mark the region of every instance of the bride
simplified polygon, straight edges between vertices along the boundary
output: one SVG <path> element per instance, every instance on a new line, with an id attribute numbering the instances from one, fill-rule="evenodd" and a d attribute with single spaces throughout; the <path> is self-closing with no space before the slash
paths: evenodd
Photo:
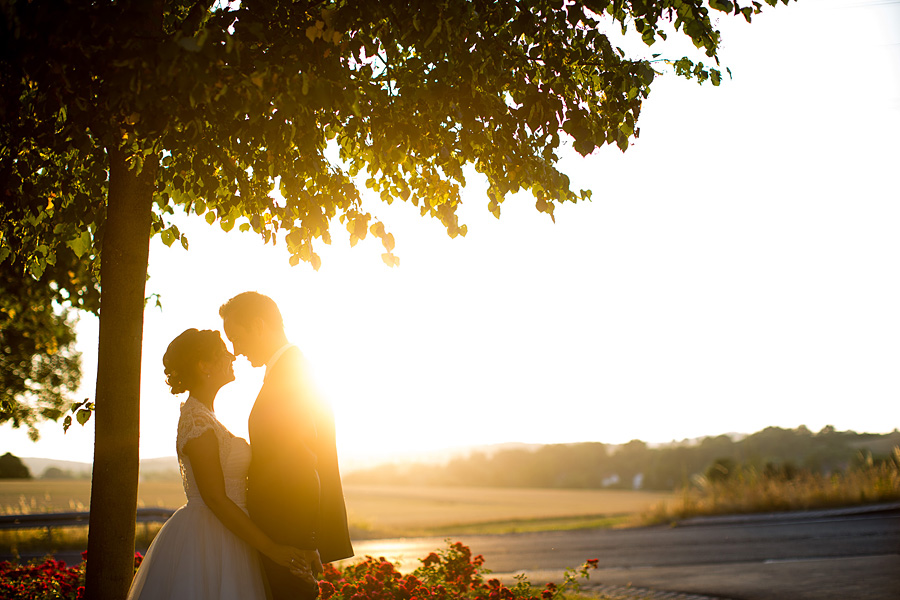
<path id="1" fill-rule="evenodd" d="M 279 564 L 291 568 L 294 575 L 314 581 L 307 551 L 275 543 L 249 519 L 246 507 L 246 477 L 251 455 L 250 444 L 230 433 L 217 419 L 214 412 L 214 399 L 220 387 L 234 380 L 233 365 L 235 358 L 228 350 L 217 331 L 188 329 L 172 341 L 163 358 L 167 382 L 173 394 L 190 392 L 188 399 L 182 404 L 176 439 L 176 447 L 187 504 L 176 511 L 155 537 L 132 583 L 127 600 L 265 600 L 266 588 L 257 551 Z"/>

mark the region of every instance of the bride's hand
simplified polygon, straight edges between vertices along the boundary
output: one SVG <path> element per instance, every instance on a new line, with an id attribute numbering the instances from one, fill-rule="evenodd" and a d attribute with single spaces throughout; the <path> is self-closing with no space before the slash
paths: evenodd
<path id="1" fill-rule="evenodd" d="M 278 544 L 273 544 L 269 551 L 265 553 L 267 557 L 280 566 L 286 567 L 296 574 L 305 573 L 312 573 L 311 566 L 308 559 L 309 551 L 300 550 L 291 546 Z"/>

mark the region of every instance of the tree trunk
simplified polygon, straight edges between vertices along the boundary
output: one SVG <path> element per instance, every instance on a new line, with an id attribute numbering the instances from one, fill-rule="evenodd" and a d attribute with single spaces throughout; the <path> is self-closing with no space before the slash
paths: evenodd
<path id="1" fill-rule="evenodd" d="M 91 495 L 86 584 L 87 597 L 92 600 L 124 600 L 134 574 L 133 560 L 139 460 L 139 426 L 141 351 L 153 188 L 157 165 L 148 162 L 141 171 L 129 170 L 124 153 L 116 149 L 109 150 L 109 186 L 106 222 L 103 231 L 101 261 L 101 291 L 98 366 L 95 403 L 95 443 Z"/>

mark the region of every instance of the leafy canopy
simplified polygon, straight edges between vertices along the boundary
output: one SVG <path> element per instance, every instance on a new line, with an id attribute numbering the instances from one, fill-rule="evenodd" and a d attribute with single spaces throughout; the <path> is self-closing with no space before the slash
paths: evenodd
<path id="1" fill-rule="evenodd" d="M 33 441 L 38 438 L 37 423 L 42 420 L 59 420 L 71 406 L 73 393 L 77 390 L 81 379 L 81 356 L 75 349 L 76 334 L 73 307 L 95 310 L 97 298 L 89 293 L 94 289 L 93 275 L 87 265 L 74 261 L 71 253 L 61 255 L 43 271 L 40 280 L 21 273 L 21 269 L 7 268 L 0 270 L 0 424 L 9 423 L 15 428 L 25 427 Z M 82 409 L 86 403 L 79 403 L 72 412 L 83 425 L 91 412 Z M 71 297 L 66 289 L 74 289 L 81 291 L 82 296 Z M 71 414 L 65 418 L 66 428 L 71 422 Z"/>
<path id="2" fill-rule="evenodd" d="M 330 226 L 337 220 L 348 230 L 351 245 L 371 233 L 381 239 L 386 264 L 397 265 L 392 234 L 363 206 L 360 187 L 371 188 L 387 203 L 404 199 L 441 222 L 451 237 L 467 233 L 456 217 L 467 162 L 488 179 L 488 209 L 498 217 L 504 196 L 523 189 L 532 192 L 538 210 L 552 216 L 556 203 L 589 199 L 590 191 L 572 191 L 569 179 L 554 166 L 567 139 L 582 156 L 607 143 L 623 149 L 640 133 L 636 123 L 658 66 L 667 61 L 679 75 L 719 84 L 721 72 L 685 58 L 631 59 L 611 41 L 608 31 L 637 32 L 648 46 L 674 33 L 686 36 L 715 63 L 720 39 L 713 16 L 730 14 L 750 20 L 763 6 L 719 0 L 448 0 L 303 2 L 248 0 L 236 3 L 185 0 L 131 1 L 44 1 L 0 0 L 0 237 L 0 262 L 12 261 L 36 279 L 66 251 L 96 268 L 103 236 L 108 185 L 108 151 L 117 148 L 127 153 L 129 166 L 138 173 L 146 163 L 156 169 L 152 232 L 168 244 L 189 245 L 173 221 L 176 206 L 222 227 L 256 231 L 268 241 L 283 236 L 293 265 L 303 260 L 320 267 L 314 244 L 331 242 Z"/>

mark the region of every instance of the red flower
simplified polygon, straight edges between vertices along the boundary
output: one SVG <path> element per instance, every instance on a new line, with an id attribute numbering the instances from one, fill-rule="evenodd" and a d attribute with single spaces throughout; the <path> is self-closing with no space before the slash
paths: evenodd
<path id="1" fill-rule="evenodd" d="M 335 586 L 331 582 L 327 581 L 320 581 L 319 584 L 320 598 L 323 600 L 327 600 L 333 596 L 336 592 Z"/>
<path id="2" fill-rule="evenodd" d="M 433 564 L 440 564 L 441 560 L 439 556 L 435 553 L 431 551 L 424 559 L 420 559 L 424 566 L 427 567 Z"/>

